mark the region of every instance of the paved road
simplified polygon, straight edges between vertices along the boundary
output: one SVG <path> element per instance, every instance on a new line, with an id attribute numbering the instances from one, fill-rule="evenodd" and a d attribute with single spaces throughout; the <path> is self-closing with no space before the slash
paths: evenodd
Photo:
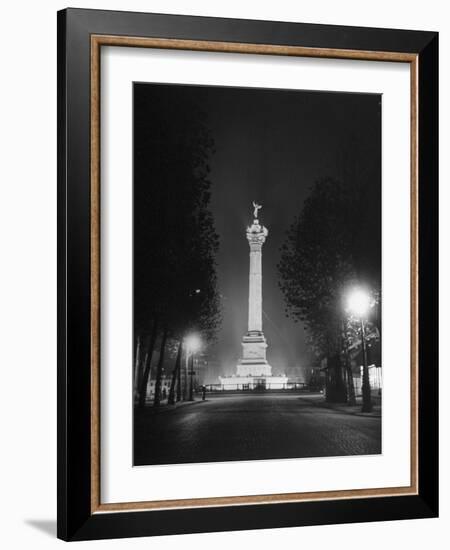
<path id="1" fill-rule="evenodd" d="M 263 394 L 259 395 L 241 395 L 210 397 L 207 401 L 186 405 L 170 410 L 162 410 L 156 413 L 152 410 L 136 415 L 134 461 L 135 465 L 285 458 L 377 454 L 381 452 L 381 419 L 339 412 L 314 404 L 308 395 Z"/>

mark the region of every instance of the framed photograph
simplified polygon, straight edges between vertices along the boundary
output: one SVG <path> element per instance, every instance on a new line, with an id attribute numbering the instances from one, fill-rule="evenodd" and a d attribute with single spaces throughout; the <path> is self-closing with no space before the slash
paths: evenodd
<path id="1" fill-rule="evenodd" d="M 433 517 L 438 514 L 437 321 L 438 35 L 431 32 L 70 9 L 58 12 L 58 264 L 59 268 L 58 375 L 58 537 L 76 540 Z"/>

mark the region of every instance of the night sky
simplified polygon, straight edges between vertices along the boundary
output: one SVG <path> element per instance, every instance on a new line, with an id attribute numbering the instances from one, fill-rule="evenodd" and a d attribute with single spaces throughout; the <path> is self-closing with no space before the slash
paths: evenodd
<path id="1" fill-rule="evenodd" d="M 269 345 L 267 356 L 275 374 L 309 365 L 303 326 L 285 317 L 284 299 L 278 287 L 276 267 L 280 256 L 279 250 L 288 228 L 299 213 L 312 185 L 317 178 L 329 176 L 339 178 L 351 175 L 381 189 L 381 96 L 372 94 L 187 86 L 176 86 L 181 99 L 186 94 L 194 98 L 207 115 L 207 123 L 215 144 L 215 151 L 210 160 L 212 191 L 211 207 L 220 241 L 217 263 L 220 292 L 223 298 L 223 319 L 217 343 L 210 351 L 221 364 L 221 372 L 211 372 L 208 382 L 216 382 L 218 374 L 234 374 L 241 350 L 241 339 L 247 328 L 249 248 L 244 231 L 252 220 L 252 200 L 264 205 L 258 217 L 270 232 L 263 249 L 263 329 Z M 168 87 L 160 85 L 146 85 L 149 94 L 164 94 Z"/>

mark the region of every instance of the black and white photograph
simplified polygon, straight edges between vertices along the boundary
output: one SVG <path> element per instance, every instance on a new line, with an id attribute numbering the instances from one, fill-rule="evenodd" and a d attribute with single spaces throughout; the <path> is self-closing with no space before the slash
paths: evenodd
<path id="1" fill-rule="evenodd" d="M 368 455 L 382 454 L 382 331 L 381 136 L 382 94 L 189 85 L 133 82 L 133 364 L 129 366 L 133 382 L 133 466 Z"/>

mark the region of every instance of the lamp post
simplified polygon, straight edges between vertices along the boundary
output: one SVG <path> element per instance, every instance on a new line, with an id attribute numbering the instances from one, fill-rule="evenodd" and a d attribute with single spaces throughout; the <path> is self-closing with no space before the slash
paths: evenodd
<path id="1" fill-rule="evenodd" d="M 360 325 L 361 335 L 361 341 L 363 361 L 362 396 L 363 403 L 362 406 L 362 412 L 371 412 L 372 410 L 371 392 L 367 359 L 367 354 L 365 330 L 365 325 L 364 321 L 370 308 L 372 307 L 371 299 L 368 293 L 360 289 L 356 289 L 351 292 L 348 298 L 348 308 L 353 315 L 358 319 Z"/>
<path id="2" fill-rule="evenodd" d="M 194 401 L 193 392 L 193 386 L 194 364 L 194 357 L 196 353 L 200 350 L 201 346 L 201 340 L 197 334 L 190 334 L 185 340 L 187 355 L 187 359 L 188 373 L 190 378 L 189 389 L 189 394 L 188 401 Z"/>

